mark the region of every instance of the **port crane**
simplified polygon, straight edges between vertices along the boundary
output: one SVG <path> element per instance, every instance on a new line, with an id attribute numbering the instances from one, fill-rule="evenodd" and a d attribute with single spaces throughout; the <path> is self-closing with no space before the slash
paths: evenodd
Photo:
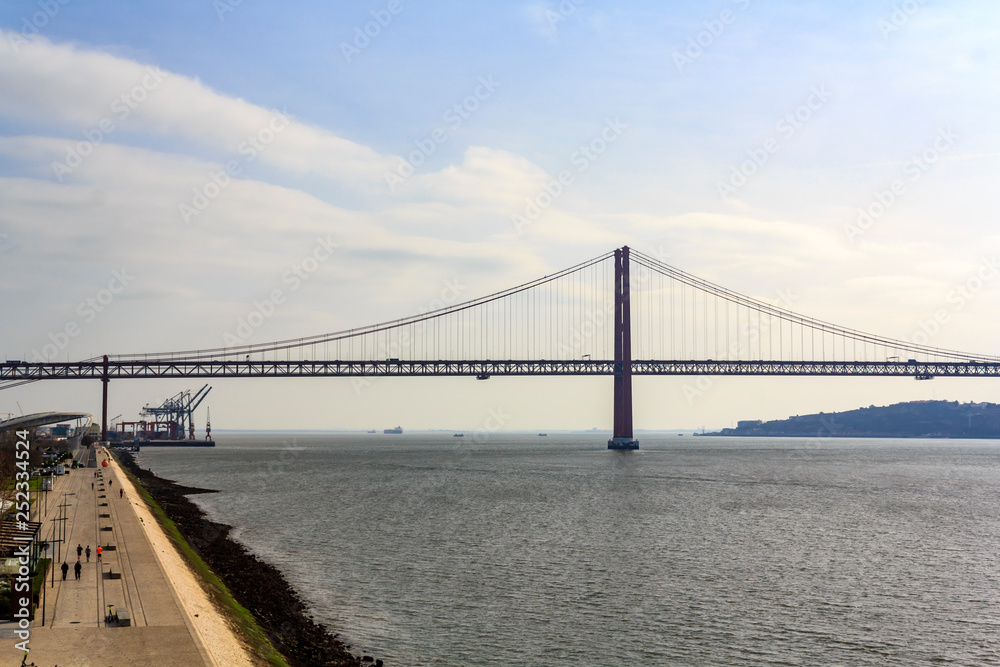
<path id="1" fill-rule="evenodd" d="M 195 410 L 207 396 L 211 389 L 206 383 L 199 391 L 192 395 L 191 390 L 185 390 L 168 399 L 159 407 L 144 406 L 140 414 L 147 418 L 152 417 L 153 424 L 171 424 L 176 431 L 171 437 L 184 438 L 186 431 L 188 439 L 195 440 L 195 429 L 193 415 Z"/>
<path id="2" fill-rule="evenodd" d="M 141 422 L 119 422 L 123 439 L 127 428 L 131 428 L 135 437 L 146 439 L 157 439 L 164 438 L 172 440 L 184 439 L 195 440 L 194 412 L 204 400 L 212 388 L 206 384 L 199 390 L 192 394 L 191 390 L 185 390 L 165 400 L 162 405 L 155 407 L 146 404 L 140 412 Z"/>

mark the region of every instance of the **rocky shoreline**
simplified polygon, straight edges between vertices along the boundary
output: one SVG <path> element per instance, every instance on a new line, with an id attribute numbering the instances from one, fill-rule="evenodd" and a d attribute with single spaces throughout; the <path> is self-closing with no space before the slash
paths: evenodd
<path id="1" fill-rule="evenodd" d="M 188 495 L 215 491 L 183 486 L 158 477 L 150 471 L 139 467 L 131 453 L 117 452 L 118 459 L 137 478 L 175 524 L 190 545 L 228 588 L 236 600 L 252 613 L 274 646 L 294 667 L 355 667 L 382 663 L 369 656 L 359 657 L 350 653 L 349 648 L 327 629 L 309 618 L 305 604 L 278 569 L 259 558 L 229 536 L 232 527 L 211 521 L 197 505 L 188 499 Z"/>

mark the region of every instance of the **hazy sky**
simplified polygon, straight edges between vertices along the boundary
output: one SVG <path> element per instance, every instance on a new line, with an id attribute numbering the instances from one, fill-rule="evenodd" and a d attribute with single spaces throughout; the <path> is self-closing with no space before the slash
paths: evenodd
<path id="1" fill-rule="evenodd" d="M 333 331 L 413 314 L 459 283 L 464 300 L 518 284 L 627 244 L 710 280 L 768 301 L 793 293 L 793 309 L 824 320 L 908 340 L 941 309 L 949 316 L 930 341 L 938 346 L 998 355 L 1000 280 L 993 281 L 1000 245 L 996 222 L 1000 168 L 1000 10 L 994 2 L 804 1 L 452 3 L 402 0 L 345 3 L 212 0 L 148 3 L 13 0 L 0 8 L 0 353 L 12 359 L 79 359 L 101 354 L 215 347 L 275 288 L 288 297 L 248 339 L 257 342 Z M 465 379 L 381 379 L 361 388 L 347 379 L 216 381 L 209 401 L 215 428 L 486 428 L 610 428 L 611 379 L 496 379 L 486 383 Z M 688 428 L 922 398 L 1000 401 L 1000 382 L 974 380 L 714 378 L 663 378 L 636 379 L 636 428 Z M 0 393 L 0 411 L 100 410 L 98 383 L 41 383 Z M 202 382 L 112 382 L 112 415 L 135 416 L 139 408 Z M 530 225 L 518 230 L 512 221 L 564 169 L 573 181 Z M 606 149 L 581 161 L 579 149 L 604 133 Z M 949 295 L 960 285 L 972 290 L 960 307 Z M 318 251 L 323 260 L 301 272 L 304 260 Z"/>

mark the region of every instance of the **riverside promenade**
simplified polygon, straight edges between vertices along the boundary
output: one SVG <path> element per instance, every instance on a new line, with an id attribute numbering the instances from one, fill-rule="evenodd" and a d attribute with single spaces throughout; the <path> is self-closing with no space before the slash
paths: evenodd
<path id="1" fill-rule="evenodd" d="M 45 580 L 44 624 L 41 604 L 32 627 L 28 662 L 40 666 L 81 667 L 93 665 L 187 667 L 203 665 L 257 665 L 213 606 L 115 461 L 102 449 L 81 449 L 76 456 L 86 466 L 54 479 L 52 492 L 39 492 L 34 519 L 42 523 L 40 538 L 48 542 L 65 534 L 65 542 L 50 545 L 48 555 L 54 559 L 55 582 L 50 571 Z M 18 640 L 6 635 L 0 639 L 0 664 L 20 664 L 23 653 L 13 646 Z M 109 605 L 131 617 L 127 627 L 104 623 Z M 83 555 L 81 580 L 73 577 L 78 545 L 91 548 L 90 561 Z M 66 579 L 62 581 L 61 565 L 65 561 L 70 568 Z M 105 548 L 100 563 L 96 552 L 98 546 Z M 110 459 L 110 466 L 100 466 L 104 459 Z"/>

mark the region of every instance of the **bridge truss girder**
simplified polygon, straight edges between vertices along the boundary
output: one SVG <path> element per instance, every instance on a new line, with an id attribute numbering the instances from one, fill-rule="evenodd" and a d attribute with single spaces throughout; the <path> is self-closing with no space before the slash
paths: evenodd
<path id="1" fill-rule="evenodd" d="M 0 382 L 80 379 L 99 380 L 171 378 L 337 377 L 516 376 L 570 376 L 591 375 L 614 376 L 615 360 L 578 360 L 502 360 L 490 361 L 468 360 L 408 361 L 196 361 L 109 361 L 106 376 L 103 362 L 24 363 L 16 365 L 0 365 Z M 834 376 L 937 377 L 1000 377 L 1000 363 L 964 362 L 780 361 L 745 360 L 739 361 L 688 360 L 631 360 L 632 375 Z"/>

